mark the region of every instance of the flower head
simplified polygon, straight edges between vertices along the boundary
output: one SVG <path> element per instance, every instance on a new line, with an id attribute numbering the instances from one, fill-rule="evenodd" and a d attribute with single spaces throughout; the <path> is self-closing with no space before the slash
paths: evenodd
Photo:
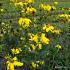
<path id="1" fill-rule="evenodd" d="M 30 40 L 36 42 L 38 42 L 38 37 L 39 39 L 38 34 L 36 34 L 35 35 L 31 33 L 28 33 L 28 34 L 30 37 L 29 41 Z"/>
<path id="2" fill-rule="evenodd" d="M 50 42 L 49 38 L 46 37 L 44 33 L 42 33 L 41 36 L 41 42 L 46 43 L 44 44 L 49 44 L 49 40 Z"/>
<path id="3" fill-rule="evenodd" d="M 41 49 L 42 49 L 42 44 L 38 44 L 38 48 Z"/>
<path id="4" fill-rule="evenodd" d="M 19 7 L 23 8 L 23 2 L 19 2 L 14 4 L 16 5 L 14 6 L 21 6 Z"/>
<path id="5" fill-rule="evenodd" d="M 22 51 L 21 48 L 19 48 L 13 49 L 15 48 L 11 49 L 12 54 L 18 54 Z"/>
<path id="6" fill-rule="evenodd" d="M 35 13 L 36 11 L 36 9 L 32 7 L 30 8 L 31 7 L 27 7 L 27 9 L 26 13 Z"/>
<path id="7" fill-rule="evenodd" d="M 23 66 L 23 63 L 19 61 L 18 61 L 17 57 L 12 58 L 8 59 L 6 63 L 7 65 L 7 70 L 14 70 L 14 66 Z"/>
<path id="8" fill-rule="evenodd" d="M 27 3 L 34 3 L 34 0 L 26 0 Z"/>
<path id="9" fill-rule="evenodd" d="M 31 22 L 31 20 L 27 18 L 20 18 L 18 22 L 20 26 L 22 26 L 24 28 L 29 27 L 29 26 Z"/>
<path id="10" fill-rule="evenodd" d="M 47 5 L 45 4 L 41 4 L 40 6 L 43 10 L 47 11 L 51 11 L 51 9 L 56 9 L 56 7 L 54 6 L 52 6 L 48 4 Z"/>
<path id="11" fill-rule="evenodd" d="M 61 49 L 62 47 L 62 46 L 58 44 L 58 45 L 55 46 L 56 48 Z"/>
<path id="12" fill-rule="evenodd" d="M 61 30 L 56 30 L 56 29 L 51 32 L 53 33 L 60 34 Z"/>
<path id="13" fill-rule="evenodd" d="M 39 65 L 34 62 L 31 63 L 33 68 L 35 68 L 39 66 Z"/>

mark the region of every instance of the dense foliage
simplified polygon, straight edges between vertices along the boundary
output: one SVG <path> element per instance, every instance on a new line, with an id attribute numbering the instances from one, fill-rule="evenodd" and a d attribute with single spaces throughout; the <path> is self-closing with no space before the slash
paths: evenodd
<path id="1" fill-rule="evenodd" d="M 0 2 L 0 66 L 1 66 L 0 70 L 34 70 L 52 70 L 56 69 L 59 70 L 59 68 L 60 68 L 68 69 L 70 65 L 70 42 L 69 44 L 70 36 L 70 25 L 70 6 L 69 4 L 70 2 L 65 3 L 63 2 L 52 2 L 45 0 L 42 1 L 36 0 L 2 0 Z M 63 67 L 60 67 L 61 66 Z"/>

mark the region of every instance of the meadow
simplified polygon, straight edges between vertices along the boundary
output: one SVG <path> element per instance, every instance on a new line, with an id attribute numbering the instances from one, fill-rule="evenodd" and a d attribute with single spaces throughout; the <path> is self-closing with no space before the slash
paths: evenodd
<path id="1" fill-rule="evenodd" d="M 0 0 L 0 70 L 70 70 L 70 0 Z"/>

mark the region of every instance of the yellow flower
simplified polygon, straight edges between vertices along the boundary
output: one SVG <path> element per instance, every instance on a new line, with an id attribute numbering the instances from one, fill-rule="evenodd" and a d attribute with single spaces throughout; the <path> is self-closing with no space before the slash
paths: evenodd
<path id="1" fill-rule="evenodd" d="M 47 32 L 51 31 L 51 33 L 53 29 L 54 31 L 54 27 L 51 25 L 50 25 L 46 27 L 46 32 Z"/>
<path id="2" fill-rule="evenodd" d="M 43 61 L 41 61 L 42 66 L 45 62 Z"/>
<path id="3" fill-rule="evenodd" d="M 23 7 L 23 2 L 19 2 L 14 4 L 16 5 L 14 6 L 19 6 Z"/>
<path id="4" fill-rule="evenodd" d="M 44 9 L 45 10 L 50 11 L 51 10 L 51 6 L 49 5 L 47 5 L 43 7 Z"/>
<path id="5" fill-rule="evenodd" d="M 51 6 L 51 9 L 55 10 L 57 8 L 55 6 Z"/>
<path id="6" fill-rule="evenodd" d="M 23 63 L 21 62 L 16 61 L 12 62 L 7 61 L 7 70 L 14 70 L 14 66 L 23 66 Z"/>
<path id="7" fill-rule="evenodd" d="M 48 5 L 50 4 L 44 5 L 46 4 L 41 4 L 40 6 L 43 10 L 50 11 L 52 10 L 50 9 L 56 9 L 56 7 L 54 6 Z"/>
<path id="8" fill-rule="evenodd" d="M 59 30 L 54 30 L 51 32 L 58 34 L 60 34 L 61 31 Z"/>
<path id="9" fill-rule="evenodd" d="M 36 68 L 36 63 L 32 62 L 32 67 L 35 68 Z"/>
<path id="10" fill-rule="evenodd" d="M 9 61 L 5 62 L 7 63 L 7 70 L 14 70 L 14 64 Z"/>
<path id="11" fill-rule="evenodd" d="M 14 57 L 13 60 L 16 61 L 17 59 L 17 57 Z"/>
<path id="12" fill-rule="evenodd" d="M 70 15 L 68 14 L 60 14 L 59 17 L 64 17 L 68 19 L 69 17 L 70 19 Z"/>
<path id="13" fill-rule="evenodd" d="M 31 22 L 31 20 L 27 18 L 20 18 L 18 22 L 20 26 L 24 27 L 22 28 L 28 27 L 29 27 L 29 26 Z"/>
<path id="14" fill-rule="evenodd" d="M 34 3 L 34 0 L 26 0 L 27 3 Z"/>
<path id="15" fill-rule="evenodd" d="M 38 35 L 36 35 L 38 34 L 34 35 L 33 40 L 36 42 L 38 42 Z"/>
<path id="16" fill-rule="evenodd" d="M 35 13 L 36 11 L 36 9 L 32 7 L 31 8 L 27 7 L 27 9 L 26 13 Z"/>
<path id="17" fill-rule="evenodd" d="M 29 41 L 30 40 L 36 42 L 38 42 L 38 35 L 37 34 L 35 35 L 31 33 L 28 33 L 28 34 L 30 37 Z"/>
<path id="18" fill-rule="evenodd" d="M 61 17 L 66 18 L 69 23 L 70 21 L 70 14 L 61 14 L 57 16 Z"/>
<path id="19" fill-rule="evenodd" d="M 59 4 L 57 3 L 59 2 L 54 2 L 55 5 Z"/>
<path id="20" fill-rule="evenodd" d="M 23 63 L 18 61 L 17 57 L 12 58 L 8 59 L 6 63 L 7 65 L 7 70 L 14 70 L 14 66 L 23 66 Z"/>
<path id="21" fill-rule="evenodd" d="M 14 66 L 23 66 L 23 63 L 18 61 L 15 61 L 13 62 Z"/>
<path id="22" fill-rule="evenodd" d="M 42 61 L 44 60 L 40 61 L 39 60 L 31 63 L 33 68 L 35 68 L 39 67 L 39 64 L 42 65 L 46 62 Z"/>
<path id="23" fill-rule="evenodd" d="M 46 44 L 50 44 L 49 43 L 50 40 L 46 37 L 45 36 L 44 32 L 43 34 L 42 32 L 41 38 L 41 42 L 42 42 Z"/>
<path id="24" fill-rule="evenodd" d="M 5 56 L 5 59 L 10 59 L 11 57 L 9 54 Z"/>
<path id="25" fill-rule="evenodd" d="M 62 46 L 58 44 L 58 45 L 55 46 L 56 48 L 61 49 L 62 47 Z"/>
<path id="26" fill-rule="evenodd" d="M 19 48 L 13 49 L 15 48 L 11 49 L 12 54 L 18 54 L 22 51 L 21 48 Z"/>
<path id="27" fill-rule="evenodd" d="M 46 25 L 46 23 L 43 27 L 43 30 L 47 31 L 45 32 L 49 32 L 49 31 L 53 33 L 60 34 L 61 30 L 60 29 L 56 30 L 52 25 Z"/>
<path id="28" fill-rule="evenodd" d="M 35 44 L 30 44 L 30 46 L 31 46 L 34 51 L 36 48 L 34 45 Z"/>
<path id="29" fill-rule="evenodd" d="M 9 70 L 14 70 L 14 65 L 15 64 L 11 63 L 9 65 Z"/>
<path id="30" fill-rule="evenodd" d="M 42 44 L 38 44 L 38 48 L 41 49 L 42 49 Z"/>
<path id="31" fill-rule="evenodd" d="M 54 30 L 54 27 L 51 25 L 44 25 L 43 28 L 43 30 L 46 30 L 46 32 L 52 31 L 51 32 Z"/>
<path id="32" fill-rule="evenodd" d="M 20 39 L 20 40 L 24 40 L 25 38 L 21 36 Z"/>
<path id="33" fill-rule="evenodd" d="M 7 66 L 7 70 L 9 70 L 10 66 L 10 61 L 6 61 Z"/>
<path id="34" fill-rule="evenodd" d="M 44 31 L 46 28 L 46 24 L 44 24 L 43 29 Z"/>

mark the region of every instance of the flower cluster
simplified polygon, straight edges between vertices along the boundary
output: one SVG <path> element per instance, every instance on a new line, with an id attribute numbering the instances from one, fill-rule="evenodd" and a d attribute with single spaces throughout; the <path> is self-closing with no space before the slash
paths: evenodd
<path id="1" fill-rule="evenodd" d="M 17 66 L 23 66 L 23 63 L 19 61 L 18 62 L 18 58 L 16 56 L 12 58 L 12 56 L 10 55 L 9 55 L 5 56 L 5 57 L 7 61 L 6 62 L 7 66 L 7 70 L 14 70 L 14 67 Z M 20 53 L 22 51 L 21 48 L 19 48 L 13 49 L 15 48 L 11 49 L 12 54 L 16 54 L 15 55 Z"/>
<path id="2" fill-rule="evenodd" d="M 47 4 L 42 4 L 40 5 L 41 9 L 42 9 L 46 11 L 51 11 L 52 9 L 55 10 L 57 8 L 54 6 L 52 6 L 48 4 L 46 5 Z"/>
<path id="3" fill-rule="evenodd" d="M 12 54 L 18 54 L 22 51 L 21 48 L 19 48 L 13 49 L 15 48 L 11 49 Z"/>
<path id="4" fill-rule="evenodd" d="M 13 57 L 15 58 L 9 58 L 6 63 L 7 65 L 7 70 L 14 70 L 14 66 L 23 66 L 23 63 L 19 61 L 18 61 L 17 57 Z"/>
<path id="5" fill-rule="evenodd" d="M 44 30 L 47 32 L 50 32 L 54 33 L 59 34 L 61 33 L 61 30 L 59 29 L 55 29 L 55 27 L 51 25 L 48 25 L 44 24 L 43 29 Z"/>
<path id="6" fill-rule="evenodd" d="M 44 64 L 46 62 L 42 61 L 35 61 L 37 62 L 33 62 L 31 63 L 33 68 L 35 68 L 39 67 L 39 66 Z"/>
<path id="7" fill-rule="evenodd" d="M 34 0 L 27 0 L 24 2 L 30 3 L 34 3 Z"/>
<path id="8" fill-rule="evenodd" d="M 24 28 L 29 27 L 30 23 L 31 25 L 31 20 L 28 18 L 20 18 L 18 22 L 20 26 L 22 26 Z"/>
<path id="9" fill-rule="evenodd" d="M 66 18 L 70 23 L 70 14 L 59 14 L 58 16 L 62 18 Z"/>
<path id="10" fill-rule="evenodd" d="M 31 7 L 27 7 L 26 13 L 35 13 L 36 11 L 36 9 L 32 7 L 30 8 Z"/>
<path id="11" fill-rule="evenodd" d="M 36 34 L 30 33 L 28 33 L 29 38 L 30 36 L 29 41 L 32 41 L 36 43 L 36 45 L 33 44 L 33 43 L 29 45 L 32 47 L 33 51 L 34 50 L 37 48 L 42 49 L 42 44 L 47 44 L 45 45 L 49 44 L 50 40 L 51 39 L 47 38 L 45 33 Z M 30 48 L 29 47 L 29 49 L 30 49 Z"/>
<path id="12" fill-rule="evenodd" d="M 70 18 L 70 14 L 60 14 L 59 16 L 61 17 Z"/>

